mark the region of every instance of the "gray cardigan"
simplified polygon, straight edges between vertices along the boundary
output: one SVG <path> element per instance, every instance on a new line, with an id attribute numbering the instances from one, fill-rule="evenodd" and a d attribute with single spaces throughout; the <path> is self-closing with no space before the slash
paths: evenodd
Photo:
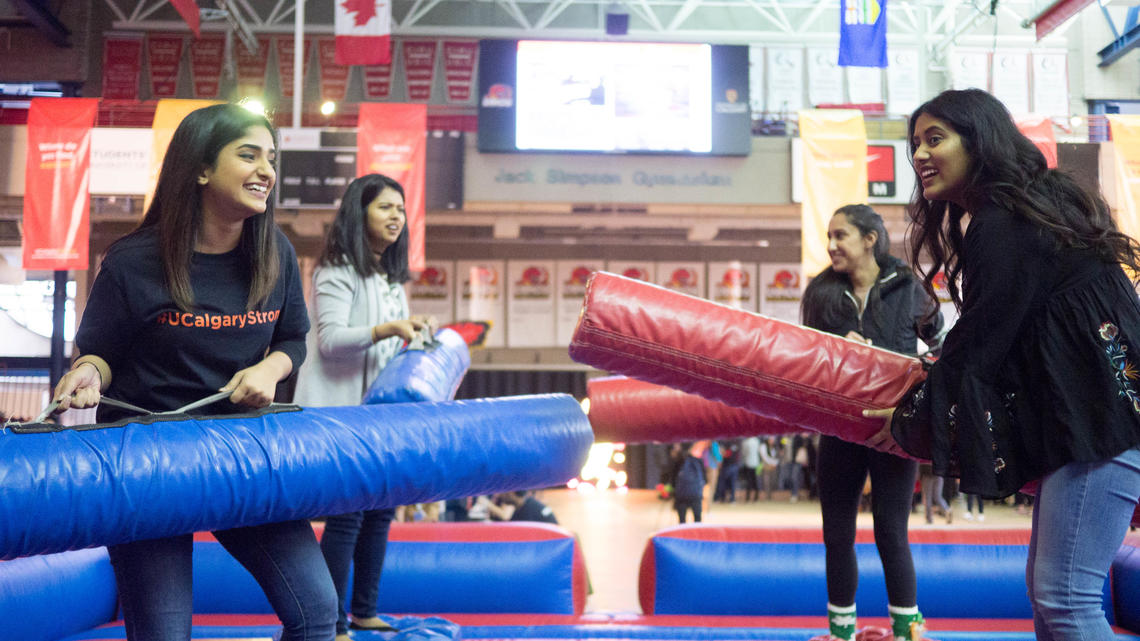
<path id="1" fill-rule="evenodd" d="M 363 279 L 353 267 L 344 265 L 319 265 L 313 275 L 312 329 L 307 338 L 309 356 L 301 367 L 294 401 L 301 406 L 331 406 L 358 405 L 363 395 L 381 370 L 399 351 L 403 341 L 398 337 L 390 337 L 374 344 L 372 340 L 372 328 L 376 325 L 410 316 L 403 284 L 389 284 L 385 275 L 376 274 Z"/>

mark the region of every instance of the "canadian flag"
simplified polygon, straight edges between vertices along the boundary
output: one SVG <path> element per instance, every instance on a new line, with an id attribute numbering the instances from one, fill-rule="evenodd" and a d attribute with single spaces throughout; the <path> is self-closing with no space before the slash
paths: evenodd
<path id="1" fill-rule="evenodd" d="M 371 65 L 388 64 L 391 60 L 390 35 L 391 29 L 391 7 L 390 0 L 335 0 L 335 33 L 336 37 L 335 62 L 341 65 Z"/>

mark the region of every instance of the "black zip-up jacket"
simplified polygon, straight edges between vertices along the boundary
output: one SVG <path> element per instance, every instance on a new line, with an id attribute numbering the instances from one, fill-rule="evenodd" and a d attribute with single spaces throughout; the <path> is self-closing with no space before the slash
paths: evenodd
<path id="1" fill-rule="evenodd" d="M 909 267 L 898 258 L 889 256 L 880 270 L 879 278 L 868 293 L 866 304 L 861 315 L 849 279 L 828 267 L 807 286 L 802 303 L 803 325 L 845 337 L 851 330 L 871 340 L 872 345 L 907 354 L 916 354 L 918 338 L 930 347 L 932 352 L 937 353 L 944 321 L 940 311 L 927 320 L 926 315 L 937 305 L 926 293 Z M 838 278 L 844 285 L 838 322 L 829 322 L 825 313 L 825 282 L 835 283 Z"/>

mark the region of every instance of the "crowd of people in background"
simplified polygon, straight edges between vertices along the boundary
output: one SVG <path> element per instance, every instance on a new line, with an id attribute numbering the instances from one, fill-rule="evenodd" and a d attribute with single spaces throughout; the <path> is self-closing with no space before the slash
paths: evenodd
<path id="1" fill-rule="evenodd" d="M 752 503 L 766 501 L 795 503 L 802 500 L 818 501 L 817 456 L 819 434 L 801 433 L 693 443 L 675 443 L 667 446 L 669 461 L 663 468 L 658 488 L 659 498 L 673 500 L 681 523 L 687 522 L 689 513 L 699 523 L 708 503 Z M 920 466 L 919 478 L 915 485 L 911 513 L 921 513 L 929 525 L 938 522 L 953 523 L 956 516 L 965 521 L 984 523 L 986 503 L 1010 505 L 1021 515 L 1031 515 L 1033 496 L 1020 493 L 1001 501 L 986 501 L 975 495 L 960 492 L 956 480 L 930 475 L 927 464 Z M 871 499 L 869 477 L 863 489 L 860 512 L 869 512 Z"/>

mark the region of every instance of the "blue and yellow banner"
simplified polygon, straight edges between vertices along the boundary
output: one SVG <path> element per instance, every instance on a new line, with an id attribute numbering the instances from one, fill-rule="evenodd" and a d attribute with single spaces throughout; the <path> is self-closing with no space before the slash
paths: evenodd
<path id="1" fill-rule="evenodd" d="M 887 30 L 886 8 L 887 0 L 840 0 L 840 37 L 838 66 L 888 67 L 886 34 Z"/>

